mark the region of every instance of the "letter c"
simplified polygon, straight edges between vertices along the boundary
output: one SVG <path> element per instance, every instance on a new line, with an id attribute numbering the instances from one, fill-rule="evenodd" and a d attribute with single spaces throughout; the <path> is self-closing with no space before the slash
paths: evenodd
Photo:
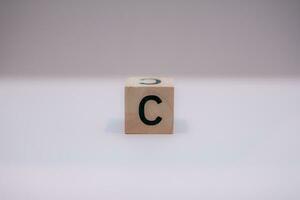
<path id="1" fill-rule="evenodd" d="M 144 78 L 140 79 L 142 82 L 141 81 L 140 84 L 149 85 L 155 85 L 161 83 L 161 80 L 154 78 Z M 146 80 L 155 81 L 153 82 L 143 82 L 144 81 L 148 81 Z"/>
<path id="2" fill-rule="evenodd" d="M 159 123 L 163 119 L 159 116 L 155 118 L 157 119 L 153 120 L 148 120 L 145 116 L 145 103 L 146 105 L 147 101 L 152 100 L 156 102 L 158 104 L 159 104 L 163 101 L 157 96 L 153 95 L 147 95 L 149 96 L 145 96 L 141 101 L 139 105 L 139 116 L 142 122 L 147 125 L 155 125 Z"/>

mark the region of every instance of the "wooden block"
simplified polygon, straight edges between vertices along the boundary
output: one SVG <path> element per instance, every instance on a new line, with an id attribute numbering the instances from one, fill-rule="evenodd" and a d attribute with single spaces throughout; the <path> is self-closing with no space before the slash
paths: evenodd
<path id="1" fill-rule="evenodd" d="M 125 89 L 125 133 L 173 133 L 174 104 L 174 89 L 173 80 L 170 78 L 144 77 L 133 77 L 127 79 Z"/>

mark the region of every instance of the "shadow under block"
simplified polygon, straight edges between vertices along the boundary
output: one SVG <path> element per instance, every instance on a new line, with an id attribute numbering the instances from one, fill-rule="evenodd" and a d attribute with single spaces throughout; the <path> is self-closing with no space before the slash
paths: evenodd
<path id="1" fill-rule="evenodd" d="M 125 133 L 159 133 L 173 133 L 174 105 L 174 87 L 172 78 L 142 77 L 133 77 L 126 80 L 125 91 Z"/>

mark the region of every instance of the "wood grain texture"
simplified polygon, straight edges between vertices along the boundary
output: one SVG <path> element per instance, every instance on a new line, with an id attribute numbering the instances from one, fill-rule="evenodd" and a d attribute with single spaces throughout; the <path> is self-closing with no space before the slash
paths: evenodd
<path id="1" fill-rule="evenodd" d="M 125 87 L 125 133 L 158 133 L 156 134 L 165 133 L 173 133 L 174 103 L 174 89 L 173 80 L 170 78 L 155 77 L 153 80 L 151 77 L 133 77 L 128 79 L 127 79 Z M 141 118 L 139 109 L 141 105 L 142 100 L 148 96 L 154 96 L 158 97 L 161 101 L 159 103 L 153 100 L 147 100 L 145 104 L 143 109 L 144 113 L 146 119 L 152 121 L 158 117 L 162 118 L 160 122 L 154 125 L 149 125 L 143 122 Z M 156 84 L 155 80 L 160 80 L 161 82 L 157 83 Z"/>

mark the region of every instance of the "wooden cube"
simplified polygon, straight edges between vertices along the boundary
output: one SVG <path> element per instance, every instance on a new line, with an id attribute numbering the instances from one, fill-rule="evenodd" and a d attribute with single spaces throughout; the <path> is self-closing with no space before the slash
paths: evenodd
<path id="1" fill-rule="evenodd" d="M 174 89 L 173 80 L 170 78 L 144 77 L 133 77 L 127 79 L 125 89 L 125 133 L 173 133 L 174 103 Z"/>

